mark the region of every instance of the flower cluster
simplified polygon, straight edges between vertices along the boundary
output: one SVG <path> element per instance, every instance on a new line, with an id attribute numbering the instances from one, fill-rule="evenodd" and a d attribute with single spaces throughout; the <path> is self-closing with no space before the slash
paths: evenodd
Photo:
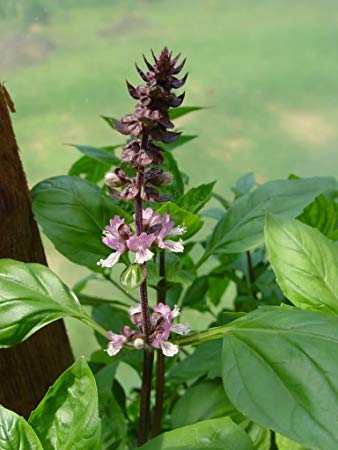
<path id="1" fill-rule="evenodd" d="M 165 47 L 157 58 L 153 53 L 154 64 L 150 64 L 144 56 L 144 60 L 149 72 L 145 73 L 136 65 L 137 70 L 142 79 L 146 84 L 135 88 L 127 81 L 128 90 L 131 97 L 139 101 L 136 106 L 133 114 L 125 116 L 121 121 L 113 121 L 113 124 L 117 130 L 123 134 L 137 137 L 146 134 L 155 141 L 160 141 L 166 143 L 175 141 L 179 137 L 180 133 L 176 133 L 166 130 L 174 128 L 174 124 L 170 121 L 168 111 L 170 107 L 177 107 L 181 105 L 184 99 L 184 93 L 178 96 L 170 91 L 180 88 L 185 84 L 187 78 L 187 74 L 180 80 L 174 76 L 181 72 L 185 63 L 185 58 L 181 64 L 177 65 L 180 55 L 173 57 L 171 52 Z M 154 163 L 154 158 L 160 158 L 161 148 L 153 143 L 149 149 L 142 149 L 140 140 L 135 139 L 132 145 L 134 148 L 133 152 L 139 153 L 140 152 Z M 130 159 L 128 158 L 133 155 L 129 152 L 131 148 L 127 146 L 123 158 Z"/>
<path id="2" fill-rule="evenodd" d="M 116 334 L 111 331 L 108 332 L 109 339 L 109 343 L 106 350 L 109 356 L 114 356 L 122 349 L 123 345 L 128 343 L 132 344 L 135 348 L 140 349 L 144 347 L 146 340 L 154 349 L 161 349 L 164 355 L 172 357 L 178 353 L 178 346 L 169 342 L 170 333 L 173 332 L 179 334 L 187 334 L 190 330 L 189 324 L 172 324 L 173 320 L 180 315 L 179 309 L 176 305 L 172 311 L 169 306 L 162 303 L 152 307 L 153 312 L 150 317 L 151 325 L 151 331 L 147 340 L 144 333 L 142 317 L 142 310 L 140 304 L 129 309 L 130 320 L 139 330 L 135 330 L 128 326 L 122 327 L 121 334 Z"/>
<path id="3" fill-rule="evenodd" d="M 116 215 L 105 228 L 103 233 L 104 237 L 102 241 L 105 245 L 114 250 L 106 259 L 101 259 L 98 263 L 99 266 L 106 268 L 111 267 L 117 263 L 121 255 L 129 251 L 135 253 L 135 263 L 142 264 L 151 259 L 154 254 L 149 248 L 156 248 L 165 249 L 174 252 L 183 252 L 184 248 L 181 240 L 175 241 L 167 238 L 183 235 L 186 230 L 185 227 L 176 227 L 169 214 L 165 213 L 162 217 L 159 213 L 155 212 L 149 207 L 143 210 L 142 219 L 144 231 L 139 235 L 134 235 L 131 226 L 125 223 L 125 220 Z"/>
<path id="4" fill-rule="evenodd" d="M 155 169 L 149 168 L 145 169 L 143 175 L 144 181 L 140 187 L 138 187 L 136 178 L 127 176 L 127 175 L 121 168 L 117 168 L 114 172 L 108 172 L 105 176 L 105 183 L 111 195 L 116 198 L 129 201 L 134 199 L 139 195 L 141 199 L 147 202 L 161 202 L 169 200 L 170 197 L 162 195 L 159 192 L 154 186 L 159 187 L 169 184 L 172 180 L 172 176 L 171 174 L 160 169 Z M 122 192 L 115 188 L 123 187 Z"/>
<path id="5" fill-rule="evenodd" d="M 135 88 L 127 81 L 128 90 L 131 96 L 138 101 L 133 114 L 126 116 L 119 121 L 111 119 L 112 124 L 122 135 L 129 135 L 131 138 L 120 155 L 120 159 L 123 163 L 127 163 L 130 169 L 142 173 L 142 178 L 128 176 L 125 171 L 119 168 L 105 176 L 105 183 L 110 194 L 116 198 L 129 201 L 139 198 L 147 202 L 160 202 L 167 201 L 169 197 L 160 194 L 157 188 L 167 185 L 172 179 L 172 175 L 158 168 L 164 161 L 164 148 L 158 145 L 158 142 L 168 143 L 173 142 L 179 138 L 180 134 L 169 130 L 175 127 L 169 119 L 169 108 L 180 106 L 184 98 L 184 93 L 177 97 L 171 90 L 182 87 L 186 81 L 187 75 L 180 80 L 175 77 L 183 68 L 185 61 L 177 65 L 180 54 L 175 57 L 165 47 L 158 57 L 153 54 L 155 64 L 151 65 L 145 57 L 144 59 L 149 72 L 145 73 L 136 65 L 137 70 L 141 77 L 146 83 Z M 147 167 L 152 165 L 157 168 Z"/>

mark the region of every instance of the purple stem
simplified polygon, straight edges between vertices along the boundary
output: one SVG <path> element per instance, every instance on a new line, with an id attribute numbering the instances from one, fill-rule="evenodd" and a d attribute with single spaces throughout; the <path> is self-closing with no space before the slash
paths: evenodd
<path id="1" fill-rule="evenodd" d="M 161 351 L 157 351 L 157 362 L 156 385 L 156 397 L 154 415 L 154 419 L 151 434 L 152 437 L 155 437 L 161 433 L 161 428 L 164 394 L 165 368 L 165 359 L 163 354 Z M 159 255 L 160 259 L 159 264 L 159 274 L 162 278 L 159 283 L 157 293 L 157 303 L 165 303 L 166 297 L 165 265 L 165 255 L 163 251 Z"/>
<path id="2" fill-rule="evenodd" d="M 151 347 L 146 343 L 144 351 L 141 392 L 140 405 L 140 413 L 138 437 L 138 444 L 139 446 L 146 442 L 148 438 L 150 425 L 150 399 L 152 379 L 152 374 L 154 353 Z M 139 166 L 137 173 L 137 187 L 139 192 L 135 200 L 135 222 L 137 234 L 140 235 L 143 231 L 142 209 L 143 209 L 141 194 L 140 196 L 142 187 L 144 187 L 144 169 Z M 147 283 L 146 278 L 140 286 L 140 303 L 141 303 L 144 332 L 146 336 L 146 341 L 148 340 L 151 330 L 151 326 L 147 290 Z M 148 144 L 148 137 L 145 133 L 142 138 L 142 148 L 146 148 Z M 143 267 L 145 270 L 145 263 Z"/>

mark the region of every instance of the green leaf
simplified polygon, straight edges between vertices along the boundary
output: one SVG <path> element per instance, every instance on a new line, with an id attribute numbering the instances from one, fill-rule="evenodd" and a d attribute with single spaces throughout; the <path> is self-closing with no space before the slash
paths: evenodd
<path id="1" fill-rule="evenodd" d="M 177 401 L 173 408 L 171 415 L 171 423 L 173 428 L 178 428 L 196 423 L 207 419 L 211 419 L 229 415 L 235 412 L 233 405 L 230 402 L 225 393 L 221 382 L 217 380 L 205 380 L 197 383 L 188 388 L 184 395 Z"/>
<path id="2" fill-rule="evenodd" d="M 246 194 L 254 187 L 255 183 L 255 177 L 253 173 L 252 172 L 248 172 L 239 178 L 236 182 L 236 184 L 234 188 L 232 188 L 233 191 L 237 198 L 238 197 L 239 197 L 245 194 Z"/>
<path id="3" fill-rule="evenodd" d="M 171 120 L 174 120 L 187 114 L 192 112 L 201 110 L 205 109 L 204 107 L 196 106 L 183 106 L 185 107 L 180 107 L 172 109 L 169 112 L 169 116 Z"/>
<path id="4" fill-rule="evenodd" d="M 121 164 L 119 159 L 114 153 L 114 149 L 122 147 L 122 144 L 109 147 L 104 147 L 102 148 L 85 145 L 69 144 L 70 146 L 75 148 L 88 157 L 97 161 L 108 164 L 110 166 L 115 166 Z"/>
<path id="5" fill-rule="evenodd" d="M 311 449 L 307 449 L 300 444 L 296 443 L 298 442 L 293 441 L 286 437 L 278 433 L 276 433 L 276 443 L 278 447 L 278 450 L 309 450 Z"/>
<path id="6" fill-rule="evenodd" d="M 330 189 L 336 187 L 336 182 L 334 178 L 325 177 L 307 178 L 305 179 L 273 181 L 265 184 L 259 187 L 255 190 L 241 197 L 234 202 L 229 209 L 222 220 L 217 224 L 210 238 L 207 243 L 205 254 L 200 263 L 209 256 L 215 253 L 240 253 L 254 248 L 263 243 L 264 239 L 264 228 L 265 216 L 267 212 L 278 214 L 287 217 L 295 217 L 322 192 Z"/>
<path id="7" fill-rule="evenodd" d="M 206 342 L 199 345 L 193 353 L 172 367 L 169 373 L 169 379 L 175 382 L 182 382 L 191 381 L 199 378 L 205 375 L 211 379 L 221 376 L 221 358 L 222 344 L 221 340 L 216 340 L 214 341 Z"/>
<path id="8" fill-rule="evenodd" d="M 127 305 L 126 304 L 122 302 L 117 300 L 91 296 L 84 294 L 81 293 L 81 292 L 77 294 L 77 297 L 81 305 L 92 306 L 111 305 L 120 309 L 126 309 Z"/>
<path id="9" fill-rule="evenodd" d="M 44 450 L 83 450 L 91 449 L 96 450 L 101 449 L 100 441 L 101 435 L 101 428 L 98 410 L 98 395 L 95 380 L 84 358 L 80 358 L 68 369 L 61 375 L 49 390 L 39 405 L 32 413 L 29 419 L 29 422 L 41 440 Z"/>
<path id="10" fill-rule="evenodd" d="M 334 201 L 328 198 L 324 195 L 320 195 L 309 205 L 297 219 L 304 223 L 316 228 L 320 231 L 325 235 L 328 236 L 334 231 L 338 217 Z"/>
<path id="11" fill-rule="evenodd" d="M 198 137 L 195 135 L 181 135 L 176 141 L 171 143 L 167 144 L 160 143 L 160 145 L 164 147 L 166 150 L 171 151 L 193 140 Z"/>
<path id="12" fill-rule="evenodd" d="M 202 227 L 204 222 L 196 215 L 179 207 L 179 206 L 171 202 L 167 202 L 158 209 L 158 211 L 162 216 L 164 213 L 168 213 L 173 221 L 174 221 L 176 226 L 186 226 L 187 230 L 182 237 L 184 240 L 188 239 L 198 232 Z"/>
<path id="13" fill-rule="evenodd" d="M 164 152 L 164 160 L 163 169 L 169 172 L 173 175 L 173 179 L 171 184 L 166 188 L 166 194 L 171 194 L 175 198 L 184 194 L 184 185 L 183 176 L 179 169 L 176 161 L 173 155 L 169 152 Z"/>
<path id="14" fill-rule="evenodd" d="M 0 446 L 1 450 L 43 450 L 41 443 L 34 431 L 24 418 L 9 410 L 0 405 Z"/>
<path id="15" fill-rule="evenodd" d="M 101 115 L 100 117 L 115 131 L 117 131 L 116 126 L 115 128 L 114 122 L 118 121 L 119 120 L 110 116 Z"/>
<path id="16" fill-rule="evenodd" d="M 270 430 L 266 429 L 263 428 L 256 424 L 252 422 L 249 422 L 244 428 L 250 437 L 253 443 L 254 449 L 257 450 L 270 450 L 271 446 L 271 434 Z M 244 422 L 239 425 L 244 426 Z"/>
<path id="17" fill-rule="evenodd" d="M 223 450 L 227 449 L 236 450 L 253 450 L 252 442 L 246 433 L 227 416 L 222 418 L 214 419 L 201 422 L 171 431 L 162 434 L 143 445 L 139 450 L 209 450 Z"/>
<path id="18" fill-rule="evenodd" d="M 120 309 L 107 304 L 107 305 L 94 306 L 92 309 L 92 318 L 106 330 L 111 330 L 119 335 L 122 327 L 130 323 L 130 319 L 128 313 Z M 96 337 L 100 345 L 103 347 L 107 344 L 107 340 L 102 336 L 96 333 Z"/>
<path id="19" fill-rule="evenodd" d="M 220 302 L 224 293 L 228 287 L 230 282 L 230 279 L 223 275 L 224 276 L 214 276 L 211 274 L 209 274 L 208 279 L 208 294 L 211 301 L 215 306 L 219 305 Z"/>
<path id="20" fill-rule="evenodd" d="M 140 264 L 132 264 L 126 269 L 122 272 L 120 279 L 121 284 L 126 291 L 128 292 L 135 289 L 141 285 L 145 279 L 146 277 L 146 272 Z"/>
<path id="21" fill-rule="evenodd" d="M 305 309 L 309 309 L 338 314 L 338 246 L 332 241 L 327 238 L 317 230 L 295 220 L 271 216 L 268 215 L 266 225 L 266 241 L 269 252 L 272 267 L 277 277 L 277 281 L 285 296 L 298 307 Z"/>
<path id="22" fill-rule="evenodd" d="M 109 171 L 110 167 L 108 164 L 96 161 L 86 156 L 83 156 L 74 163 L 69 170 L 68 175 L 71 176 L 77 176 L 84 175 L 85 179 L 94 183 L 97 183 L 103 179 L 106 172 Z"/>
<path id="23" fill-rule="evenodd" d="M 182 306 L 189 306 L 200 311 L 204 311 L 209 309 L 207 305 L 207 300 L 206 296 L 209 288 L 208 276 L 204 275 L 203 276 L 196 278 L 194 282 L 190 285 L 186 291 L 182 301 Z"/>
<path id="24" fill-rule="evenodd" d="M 102 231 L 112 217 L 116 214 L 129 220 L 131 219 L 123 210 L 115 205 L 111 198 L 104 193 L 95 185 L 78 177 L 64 176 L 58 176 L 43 181 L 36 185 L 32 191 L 33 209 L 36 219 L 42 227 L 44 232 L 53 243 L 58 251 L 75 263 L 85 266 L 95 271 L 100 270 L 97 266 L 97 261 L 108 256 L 111 250 L 102 244 L 101 239 Z"/>
<path id="25" fill-rule="evenodd" d="M 260 425 L 281 433 L 311 448 L 335 449 L 338 441 L 337 413 L 338 389 L 338 318 L 324 313 L 300 310 L 290 307 L 263 307 L 231 323 L 224 337 L 223 350 L 223 381 L 225 390 L 231 402 L 241 413 Z"/>
<path id="26" fill-rule="evenodd" d="M 117 363 L 114 363 L 109 366 L 105 367 L 98 372 L 95 376 L 97 384 L 99 400 L 99 410 L 102 423 L 102 436 L 101 445 L 104 450 L 124 449 L 127 433 L 126 421 L 125 420 L 122 411 L 113 394 L 112 390 L 113 382 L 117 366 Z"/>
<path id="27" fill-rule="evenodd" d="M 89 319 L 76 299 L 69 290 L 53 272 L 45 266 L 33 263 L 27 264 L 17 261 L 3 258 L 0 262 L 0 347 L 9 347 L 25 340 L 35 332 L 47 324 L 64 317 L 71 316 L 85 321 Z"/>
<path id="28" fill-rule="evenodd" d="M 203 208 L 206 203 L 210 200 L 213 188 L 216 182 L 216 181 L 210 183 L 201 185 L 195 188 L 191 188 L 188 192 L 178 199 L 177 204 L 184 209 L 193 213 L 197 213 L 201 209 Z"/>

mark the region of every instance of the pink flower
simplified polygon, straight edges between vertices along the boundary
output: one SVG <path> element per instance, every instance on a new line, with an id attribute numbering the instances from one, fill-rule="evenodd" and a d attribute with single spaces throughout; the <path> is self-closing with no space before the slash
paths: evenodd
<path id="1" fill-rule="evenodd" d="M 109 343 L 106 350 L 109 356 L 114 356 L 122 349 L 123 345 L 127 340 L 126 336 L 116 334 L 109 330 L 108 334 L 110 342 Z"/>
<path id="2" fill-rule="evenodd" d="M 190 330 L 189 324 L 179 324 L 173 325 L 172 321 L 181 314 L 176 304 L 173 309 L 162 303 L 160 303 L 152 307 L 153 311 L 151 315 L 151 327 L 150 334 L 148 338 L 148 343 L 154 348 L 161 349 L 164 355 L 171 357 L 177 354 L 178 350 L 178 346 L 169 341 L 170 334 L 173 332 L 179 334 L 187 334 Z M 132 342 L 135 348 L 139 349 L 143 348 L 146 342 L 146 337 L 144 332 L 141 303 L 129 308 L 129 313 L 132 324 L 136 326 L 139 331 L 133 330 L 128 326 L 122 327 L 120 335 L 110 332 L 108 333 L 110 340 L 106 351 L 111 356 L 116 355 L 121 349 L 124 343 L 128 342 Z"/>
<path id="3" fill-rule="evenodd" d="M 103 243 L 110 248 L 116 250 L 116 252 L 112 253 L 105 259 L 101 259 L 97 264 L 102 267 L 106 268 L 110 268 L 118 262 L 121 255 L 127 250 L 126 241 L 132 234 L 131 227 L 127 224 L 125 224 L 125 220 L 116 215 L 113 219 L 110 220 L 110 225 L 105 227 L 104 232 L 105 237 L 102 240 Z"/>
<path id="4" fill-rule="evenodd" d="M 171 332 L 179 334 L 187 334 L 190 330 L 189 324 L 182 324 L 172 325 L 172 320 L 180 315 L 179 308 L 175 304 L 173 311 L 169 306 L 162 303 L 159 303 L 153 307 L 152 322 L 157 324 L 155 326 L 154 338 L 151 344 L 154 348 L 161 348 L 164 355 L 169 356 L 174 356 L 178 351 L 178 347 L 168 341 Z"/>
<path id="5" fill-rule="evenodd" d="M 135 253 L 135 262 L 139 264 L 143 264 L 145 262 L 149 260 L 153 257 L 154 253 L 149 250 L 149 248 L 152 244 L 154 242 L 155 236 L 151 234 L 149 236 L 146 232 L 142 232 L 139 236 L 131 236 L 126 242 L 127 246 L 131 251 Z"/>

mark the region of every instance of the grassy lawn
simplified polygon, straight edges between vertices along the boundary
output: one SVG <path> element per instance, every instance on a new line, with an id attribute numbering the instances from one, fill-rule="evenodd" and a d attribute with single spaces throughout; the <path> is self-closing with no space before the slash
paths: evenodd
<path id="1" fill-rule="evenodd" d="M 82 6 L 66 6 L 77 2 L 64 1 L 65 9 L 53 4 L 47 23 L 34 22 L 25 29 L 13 18 L 0 21 L 0 53 L 8 57 L 0 59 L 0 73 L 14 99 L 17 110 L 13 120 L 30 186 L 43 178 L 66 173 L 71 163 L 79 156 L 76 151 L 62 144 L 68 142 L 97 145 L 120 143 L 122 139 L 99 118 L 100 114 L 119 116 L 131 111 L 133 103 L 127 94 L 124 82 L 125 77 L 134 83 L 140 82 L 133 67 L 133 61 L 141 62 L 141 54 L 152 48 L 157 52 L 165 45 L 188 56 L 189 80 L 186 85 L 186 105 L 203 105 L 211 108 L 183 118 L 178 125 L 191 134 L 199 134 L 199 138 L 177 151 L 178 159 L 184 171 L 191 175 L 191 185 L 218 179 L 217 192 L 225 194 L 238 176 L 247 171 L 254 171 L 259 181 L 285 177 L 291 172 L 301 175 L 337 175 L 338 159 L 338 107 L 337 102 L 338 82 L 338 4 L 332 0 L 269 0 L 246 0 L 234 1 L 222 0 L 120 1 L 109 2 L 81 2 Z M 70 284 L 87 271 L 67 262 L 47 243 L 50 265 Z M 76 352 L 89 354 L 90 346 L 81 339 L 82 329 L 71 324 Z"/>

